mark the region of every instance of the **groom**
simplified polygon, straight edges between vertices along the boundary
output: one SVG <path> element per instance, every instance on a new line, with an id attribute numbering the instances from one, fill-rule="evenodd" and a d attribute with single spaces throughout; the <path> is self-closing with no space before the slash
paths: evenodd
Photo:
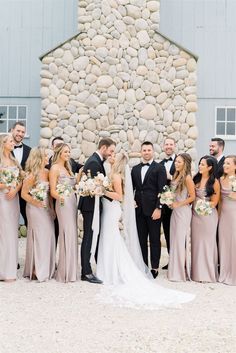
<path id="1" fill-rule="evenodd" d="M 144 262 L 148 267 L 148 236 L 149 238 L 150 248 L 151 272 L 154 278 L 156 278 L 158 274 L 159 263 L 161 252 L 160 232 L 161 218 L 161 210 L 162 206 L 159 199 L 158 194 L 162 192 L 167 182 L 166 172 L 164 166 L 154 161 L 154 151 L 153 144 L 148 141 L 142 142 L 141 150 L 141 154 L 143 162 L 133 167 L 131 175 L 135 194 L 136 210 L 136 221 L 139 240 Z"/>
<path id="2" fill-rule="evenodd" d="M 94 210 L 95 203 L 95 199 L 89 196 L 84 197 L 80 197 L 79 208 L 83 216 L 83 225 L 84 233 L 82 242 L 81 247 L 81 263 L 82 271 L 81 280 L 90 282 L 91 283 L 102 283 L 92 272 L 90 261 L 93 233 L 92 226 Z M 92 177 L 97 176 L 97 173 L 101 173 L 105 175 L 105 171 L 103 163 L 106 159 L 114 153 L 115 149 L 115 142 L 109 138 L 104 138 L 99 142 L 98 149 L 87 161 L 84 166 L 83 171 L 84 173 L 88 173 L 89 170 Z"/>

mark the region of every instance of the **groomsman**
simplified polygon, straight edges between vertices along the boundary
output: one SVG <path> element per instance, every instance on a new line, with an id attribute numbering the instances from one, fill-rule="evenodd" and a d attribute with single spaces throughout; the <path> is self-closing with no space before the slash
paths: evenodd
<path id="1" fill-rule="evenodd" d="M 81 246 L 81 263 L 82 271 L 81 280 L 90 282 L 91 283 L 101 283 L 103 282 L 93 275 L 91 266 L 90 262 L 91 250 L 93 234 L 92 226 L 94 210 L 95 202 L 94 198 L 87 196 L 85 197 L 80 197 L 79 204 L 79 208 L 83 216 L 83 227 L 84 231 L 83 238 Z M 84 166 L 83 170 L 86 174 L 89 170 L 92 177 L 96 176 L 98 172 L 105 175 L 105 170 L 103 165 L 104 161 L 114 153 L 115 149 L 115 142 L 109 138 L 104 138 L 99 142 L 98 149 L 86 162 Z"/>
<path id="2" fill-rule="evenodd" d="M 225 141 L 223 139 L 219 138 L 211 138 L 211 141 L 209 145 L 209 149 L 210 155 L 216 158 L 217 160 L 217 167 L 216 176 L 218 180 L 223 174 L 224 173 L 223 168 L 225 157 L 223 153 L 225 145 Z"/>
<path id="3" fill-rule="evenodd" d="M 151 271 L 154 278 L 156 278 L 158 274 L 159 262 L 161 253 L 160 230 L 161 209 L 162 207 L 158 194 L 163 191 L 163 187 L 165 186 L 167 181 L 165 168 L 161 164 L 154 161 L 154 150 L 152 142 L 145 141 L 141 147 L 141 154 L 143 162 L 133 167 L 131 174 L 135 194 L 136 210 L 136 218 L 139 240 L 144 262 L 148 267 L 148 239 L 149 237 L 150 249 L 150 253 Z"/>
<path id="4" fill-rule="evenodd" d="M 165 167 L 167 176 L 167 185 L 170 185 L 173 176 L 175 172 L 175 163 L 176 153 L 175 155 L 176 144 L 175 140 L 173 138 L 168 137 L 164 140 L 163 149 L 164 153 L 165 151 L 166 156 L 167 157 L 160 162 L 164 167 Z M 169 254 L 170 244 L 170 220 L 172 212 L 172 211 L 167 205 L 163 205 L 162 212 L 162 224 L 168 252 Z M 168 269 L 168 264 L 163 267 L 164 270 Z"/>
<path id="5" fill-rule="evenodd" d="M 11 133 L 15 144 L 13 154 L 21 166 L 23 170 L 25 169 L 25 165 L 30 152 L 31 148 L 22 142 L 25 136 L 26 130 L 24 122 L 18 121 L 13 126 L 11 130 Z M 20 212 L 24 220 L 25 226 L 27 226 L 26 207 L 26 202 L 23 198 L 22 200 L 20 193 L 19 194 Z"/>

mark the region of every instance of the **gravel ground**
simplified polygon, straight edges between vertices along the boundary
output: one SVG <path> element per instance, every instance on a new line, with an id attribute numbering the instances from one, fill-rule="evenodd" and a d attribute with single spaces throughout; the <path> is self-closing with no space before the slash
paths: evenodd
<path id="1" fill-rule="evenodd" d="M 0 353 L 127 353 L 224 353 L 236 353 L 236 288 L 220 284 L 198 284 L 193 282 L 181 283 L 171 283 L 166 280 L 166 271 L 162 271 L 156 281 L 163 286 L 196 294 L 195 300 L 187 304 L 183 305 L 181 309 L 139 310 L 135 309 L 119 308 L 97 302 L 96 295 L 100 290 L 100 286 L 81 282 L 66 284 L 60 284 L 53 280 L 47 283 L 30 282 L 21 278 L 24 259 L 25 245 L 25 239 L 20 239 L 20 263 L 19 280 L 14 283 L 0 283 Z M 162 264 L 166 263 L 166 250 L 163 248 Z"/>

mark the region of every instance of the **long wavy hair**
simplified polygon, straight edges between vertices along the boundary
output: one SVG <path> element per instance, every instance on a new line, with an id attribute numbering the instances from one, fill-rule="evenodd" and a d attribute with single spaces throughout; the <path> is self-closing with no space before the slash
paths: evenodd
<path id="1" fill-rule="evenodd" d="M 12 135 L 8 133 L 9 134 L 5 133 L 7 134 L 1 134 L 0 137 L 0 165 L 2 164 L 4 152 L 4 146 L 8 139 L 8 138 L 12 136 Z M 22 169 L 20 165 L 16 159 L 11 152 L 9 156 L 10 160 L 20 169 L 20 172 Z"/>
<path id="2" fill-rule="evenodd" d="M 41 147 L 35 147 L 31 149 L 28 159 L 27 158 L 26 164 L 25 171 L 27 175 L 31 175 L 30 174 L 34 177 L 35 181 L 35 184 L 39 179 L 40 171 L 42 170 L 44 161 L 45 160 L 46 152 L 45 148 Z"/>
<path id="3" fill-rule="evenodd" d="M 59 159 L 64 148 L 67 147 L 70 149 L 70 148 L 66 143 L 62 143 L 60 144 L 59 144 L 55 147 L 54 152 L 54 153 L 52 161 L 52 165 L 57 163 L 58 159 Z M 68 161 L 66 161 L 64 165 L 70 176 L 73 176 L 73 171 L 72 173 L 70 162 Z"/>
<path id="4" fill-rule="evenodd" d="M 186 185 L 186 179 L 187 175 L 191 175 L 191 164 L 192 160 L 191 156 L 187 153 L 180 153 L 182 154 L 178 154 L 177 157 L 181 157 L 182 158 L 184 162 L 184 166 L 182 171 L 181 172 L 177 171 L 175 171 L 173 178 L 173 180 L 176 180 L 180 175 L 180 178 L 177 185 L 176 190 L 177 193 L 181 193 L 185 187 Z"/>
<path id="5" fill-rule="evenodd" d="M 225 160 L 228 158 L 232 159 L 234 163 L 235 167 L 236 165 L 236 155 L 229 155 L 225 157 Z M 223 173 L 223 178 L 224 178 L 228 175 L 226 173 Z M 235 174 L 236 176 L 236 172 L 235 170 Z"/>
<path id="6" fill-rule="evenodd" d="M 128 162 L 128 157 L 126 153 L 125 152 L 121 152 L 116 155 L 114 165 L 113 163 L 111 174 L 118 174 L 121 176 L 122 182 L 122 190 L 124 193 L 125 179 L 125 172 L 126 166 Z"/>
<path id="7" fill-rule="evenodd" d="M 209 171 L 209 177 L 206 184 L 206 196 L 209 197 L 213 195 L 214 193 L 214 185 L 216 178 L 215 173 L 216 175 L 217 167 L 217 162 L 215 158 L 211 156 L 207 155 L 206 155 L 202 157 L 201 158 L 198 165 L 200 164 L 203 159 L 206 161 L 208 167 L 212 167 L 211 168 Z M 194 176 L 193 180 L 195 184 L 199 184 L 202 178 L 202 174 L 199 172 Z"/>

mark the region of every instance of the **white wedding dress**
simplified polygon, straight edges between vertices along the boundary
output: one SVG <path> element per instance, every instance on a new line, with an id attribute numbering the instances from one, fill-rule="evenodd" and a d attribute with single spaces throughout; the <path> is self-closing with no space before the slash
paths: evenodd
<path id="1" fill-rule="evenodd" d="M 121 203 L 118 201 L 110 201 L 104 198 L 102 199 L 103 207 L 101 222 L 101 227 L 97 263 L 97 277 L 102 280 L 104 284 L 101 291 L 98 296 L 100 301 L 126 307 L 134 307 L 138 308 L 143 307 L 152 309 L 164 306 L 171 307 L 178 307 L 181 303 L 185 303 L 193 300 L 195 296 L 191 294 L 165 288 L 156 284 L 143 261 L 139 244 L 135 220 L 135 215 L 134 204 L 131 196 L 131 203 L 123 205 L 126 212 L 123 217 L 125 234 L 128 239 L 124 239 L 119 230 L 119 221 L 122 214 Z M 129 235 L 129 229 L 132 230 L 131 241 Z M 126 193 L 129 200 L 130 201 L 130 194 Z M 129 219 L 133 219 L 132 223 Z"/>

